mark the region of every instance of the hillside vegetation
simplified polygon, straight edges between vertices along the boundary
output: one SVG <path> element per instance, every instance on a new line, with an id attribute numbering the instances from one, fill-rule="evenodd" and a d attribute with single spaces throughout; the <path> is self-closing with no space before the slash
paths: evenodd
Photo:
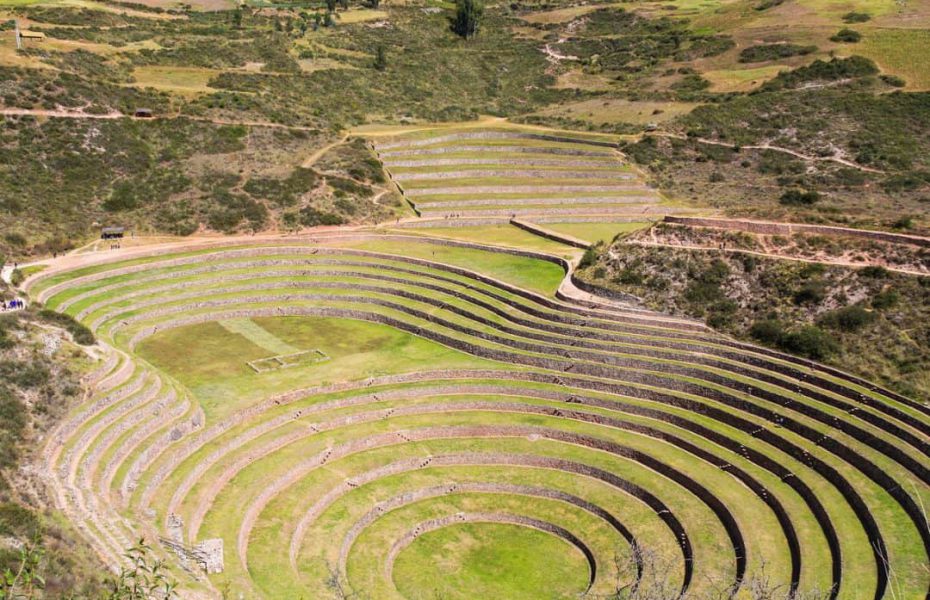
<path id="1" fill-rule="evenodd" d="M 919 251 L 902 251 L 897 259 L 886 246 L 843 240 L 832 242 L 816 236 L 796 236 L 793 240 L 776 238 L 770 240 L 803 260 L 791 260 L 757 255 L 767 250 L 755 235 L 740 233 L 721 234 L 713 230 L 691 229 L 661 224 L 649 231 L 637 232 L 602 246 L 599 257 L 579 271 L 579 278 L 599 288 L 633 294 L 651 309 L 699 319 L 717 330 L 804 357 L 833 364 L 914 397 L 930 398 L 930 326 L 930 277 L 895 272 L 880 266 L 847 267 L 812 261 L 831 260 L 831 253 L 842 250 L 840 260 L 855 255 L 889 259 L 894 267 L 917 268 L 897 261 L 913 260 Z M 676 235 L 684 247 L 637 245 L 638 241 L 664 240 Z M 691 249 L 686 246 L 705 246 L 709 249 Z M 927 259 L 923 252 L 922 265 L 926 269 Z"/>
<path id="2" fill-rule="evenodd" d="M 543 125 L 638 134 L 646 127 L 683 138 L 650 136 L 623 146 L 665 193 L 679 200 L 740 214 L 926 230 L 924 200 L 928 195 L 928 104 L 922 77 L 888 51 L 890 35 L 906 46 L 923 30 L 903 27 L 923 14 L 908 2 L 894 9 L 856 0 L 841 12 L 799 0 L 758 5 L 756 1 L 660 5 L 646 0 L 617 6 L 514 3 L 485 9 L 478 34 L 465 41 L 450 28 L 451 8 L 389 3 L 375 8 L 348 3 L 267 5 L 207 11 L 158 2 L 143 5 L 88 1 L 78 6 L 50 3 L 0 5 L 0 19 L 17 19 L 47 37 L 15 51 L 10 20 L 0 32 L 0 108 L 10 112 L 0 126 L 0 215 L 5 233 L 0 244 L 9 255 L 54 253 L 93 236 L 100 225 L 127 225 L 139 231 L 185 235 L 197 231 L 255 231 L 343 223 L 371 223 L 395 218 L 400 210 L 390 188 L 378 188 L 379 176 L 318 169 L 306 163 L 351 126 L 464 120 L 488 114 Z M 811 206 L 786 206 L 778 201 L 787 188 L 818 190 L 822 200 Z M 844 26 L 862 35 L 860 43 L 830 40 Z M 788 35 L 770 27 L 788 18 L 802 23 Z M 117 118 L 150 108 L 155 121 Z M 362 146 L 352 146 L 359 163 L 373 159 Z M 113 118 L 46 118 L 61 113 Z M 746 146 L 774 146 L 780 150 L 757 150 Z"/>

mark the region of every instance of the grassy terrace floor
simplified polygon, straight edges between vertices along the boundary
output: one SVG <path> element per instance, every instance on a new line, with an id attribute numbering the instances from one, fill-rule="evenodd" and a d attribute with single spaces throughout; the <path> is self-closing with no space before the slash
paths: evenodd
<path id="1" fill-rule="evenodd" d="M 376 139 L 374 144 L 387 169 L 405 192 L 408 200 L 423 216 L 465 218 L 471 210 L 497 211 L 504 215 L 509 211 L 523 215 L 546 216 L 570 209 L 574 214 L 625 215 L 640 213 L 660 202 L 658 194 L 649 188 L 615 150 L 615 142 L 610 136 L 581 134 L 517 127 L 499 128 L 483 128 L 420 130 Z M 579 196 L 601 196 L 597 205 L 574 199 Z M 537 199 L 537 203 L 516 200 L 522 198 Z M 636 197 L 623 199 L 624 194 Z"/>
<path id="2" fill-rule="evenodd" d="M 209 576 L 210 585 L 253 597 L 325 597 L 331 576 L 380 598 L 471 597 L 473 591 L 507 598 L 607 594 L 637 575 L 618 566 L 637 544 L 659 560 L 644 567 L 647 579 L 660 570 L 672 587 L 699 594 L 765 573 L 775 582 L 807 591 L 837 585 L 839 599 L 922 597 L 930 585 L 927 565 L 930 534 L 920 508 L 930 502 L 930 410 L 853 378 L 720 337 L 695 324 L 633 309 L 597 310 L 552 298 L 565 272 L 553 260 L 466 245 L 475 241 L 573 256 L 563 245 L 526 239 L 523 230 L 501 226 L 435 230 L 404 238 L 380 234 L 318 243 L 218 248 L 87 267 L 38 279 L 31 292 L 90 326 L 118 353 L 96 382 L 97 393 L 71 414 L 48 457 L 64 511 L 87 524 L 88 536 L 113 555 L 143 527 L 192 543 L 215 537 L 224 540 L 224 573 Z M 550 223 L 548 227 L 589 240 L 636 227 L 633 223 Z M 280 367 L 257 373 L 248 363 L 281 357 Z M 204 589 L 178 569 L 184 589 Z M 300 356 L 318 351 L 325 359 L 301 362 Z M 426 236 L 436 234 L 461 242 L 452 246 Z"/>

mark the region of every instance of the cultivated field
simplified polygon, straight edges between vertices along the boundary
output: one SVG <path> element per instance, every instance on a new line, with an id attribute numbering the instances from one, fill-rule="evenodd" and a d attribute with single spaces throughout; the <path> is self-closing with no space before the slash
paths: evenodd
<path id="1" fill-rule="evenodd" d="M 667 211 L 658 194 L 646 185 L 639 174 L 627 164 L 616 150 L 616 143 L 611 137 L 514 127 L 497 129 L 485 128 L 419 130 L 408 134 L 376 139 L 374 143 L 379 156 L 412 207 L 423 219 L 484 220 L 491 222 L 516 216 L 545 221 L 560 220 L 570 221 L 579 217 L 598 217 L 618 221 L 637 221 L 648 220 Z"/>
<path id="2" fill-rule="evenodd" d="M 207 540 L 222 540 L 223 573 L 196 575 L 202 554 L 190 554 L 189 571 L 174 569 L 188 597 L 224 590 L 230 597 L 325 598 L 357 590 L 370 598 L 602 598 L 624 585 L 655 582 L 698 598 L 746 594 L 764 578 L 786 590 L 820 591 L 842 599 L 923 597 L 928 590 L 930 408 L 841 372 L 714 334 L 701 324 L 591 299 L 563 278 L 567 264 L 556 256 L 411 236 L 358 232 L 157 254 L 63 271 L 54 267 L 35 274 L 27 284 L 32 296 L 90 326 L 108 351 L 86 383 L 94 391 L 52 435 L 46 451 L 57 502 L 112 564 L 141 532 L 183 549 Z M 469 141 L 455 141 L 457 159 L 467 158 Z M 428 138 L 403 149 L 444 146 Z M 417 168 L 393 164 L 394 176 Z M 481 146 L 503 146 L 498 139 L 481 139 Z"/>

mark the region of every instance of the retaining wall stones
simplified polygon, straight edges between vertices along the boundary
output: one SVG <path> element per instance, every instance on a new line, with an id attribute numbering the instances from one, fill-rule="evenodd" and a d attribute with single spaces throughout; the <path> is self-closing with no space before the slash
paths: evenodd
<path id="1" fill-rule="evenodd" d="M 742 231 L 765 235 L 775 235 L 788 236 L 798 233 L 806 233 L 831 236 L 848 236 L 890 243 L 915 245 L 923 247 L 930 247 L 930 238 L 904 234 L 820 225 L 788 223 L 765 222 L 730 219 L 720 219 L 670 216 L 664 217 L 666 222 L 697 227 L 704 227 Z"/>
<path id="2" fill-rule="evenodd" d="M 589 248 L 592 244 L 589 242 L 536 225 L 527 221 L 516 219 L 511 219 L 510 224 L 516 227 L 545 238 L 561 243 L 583 249 Z"/>
<path id="3" fill-rule="evenodd" d="M 491 131 L 485 130 L 454 133 L 419 139 L 399 139 L 395 141 L 376 142 L 377 151 L 432 145 L 450 141 L 467 140 L 490 140 L 494 139 L 537 140 L 564 143 L 576 143 L 580 145 L 605 147 L 614 149 L 618 147 L 616 142 L 556 135 L 513 131 Z"/>
<path id="4" fill-rule="evenodd" d="M 538 158 L 506 158 L 490 153 L 487 157 L 479 158 L 443 158 L 421 159 L 394 159 L 387 157 L 381 161 L 389 167 L 398 168 L 410 168 L 467 165 L 497 165 L 571 167 L 583 168 L 588 167 L 611 167 L 620 168 L 621 163 L 605 160 L 554 159 Z"/>
<path id="5" fill-rule="evenodd" d="M 558 197 L 514 198 L 499 198 L 501 197 L 457 200 L 415 202 L 419 210 L 455 207 L 493 206 L 514 206 L 592 204 L 618 205 L 631 204 L 642 204 L 655 203 L 659 197 L 655 195 L 642 195 L 628 194 L 626 195 L 604 196 L 581 196 L 568 198 Z M 593 217 L 593 221 L 603 221 L 602 217 Z"/>
<path id="6" fill-rule="evenodd" d="M 407 197 L 412 198 L 423 196 L 434 196 L 450 194 L 512 194 L 523 193 L 530 194 L 607 192 L 648 191 L 648 187 L 642 184 L 634 184 L 592 184 L 588 185 L 564 184 L 542 185 L 481 185 L 459 186 L 412 188 L 407 188 L 403 191 Z"/>
<path id="7" fill-rule="evenodd" d="M 515 169 L 503 170 L 481 169 L 453 171 L 407 172 L 391 174 L 394 180 L 403 182 L 408 181 L 483 178 L 550 179 L 587 179 L 610 180 L 629 180 L 635 178 L 629 171 L 591 170 Z"/>
<path id="8" fill-rule="evenodd" d="M 382 160 L 394 157 L 415 157 L 462 153 L 472 153 L 476 152 L 489 153 L 520 153 L 553 155 L 599 157 L 614 159 L 617 157 L 609 151 L 587 150 L 571 148 L 550 147 L 478 145 L 456 145 L 430 148 L 414 148 L 399 150 L 390 150 L 382 149 L 377 151 Z"/>

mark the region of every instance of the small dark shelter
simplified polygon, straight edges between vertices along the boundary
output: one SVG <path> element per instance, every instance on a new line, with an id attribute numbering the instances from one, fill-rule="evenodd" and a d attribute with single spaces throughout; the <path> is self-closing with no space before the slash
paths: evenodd
<path id="1" fill-rule="evenodd" d="M 101 231 L 101 239 L 107 240 L 112 239 L 123 239 L 126 230 L 122 227 L 104 227 Z"/>
<path id="2" fill-rule="evenodd" d="M 136 108 L 133 114 L 135 118 L 153 118 L 154 114 L 153 110 L 148 108 Z"/>

